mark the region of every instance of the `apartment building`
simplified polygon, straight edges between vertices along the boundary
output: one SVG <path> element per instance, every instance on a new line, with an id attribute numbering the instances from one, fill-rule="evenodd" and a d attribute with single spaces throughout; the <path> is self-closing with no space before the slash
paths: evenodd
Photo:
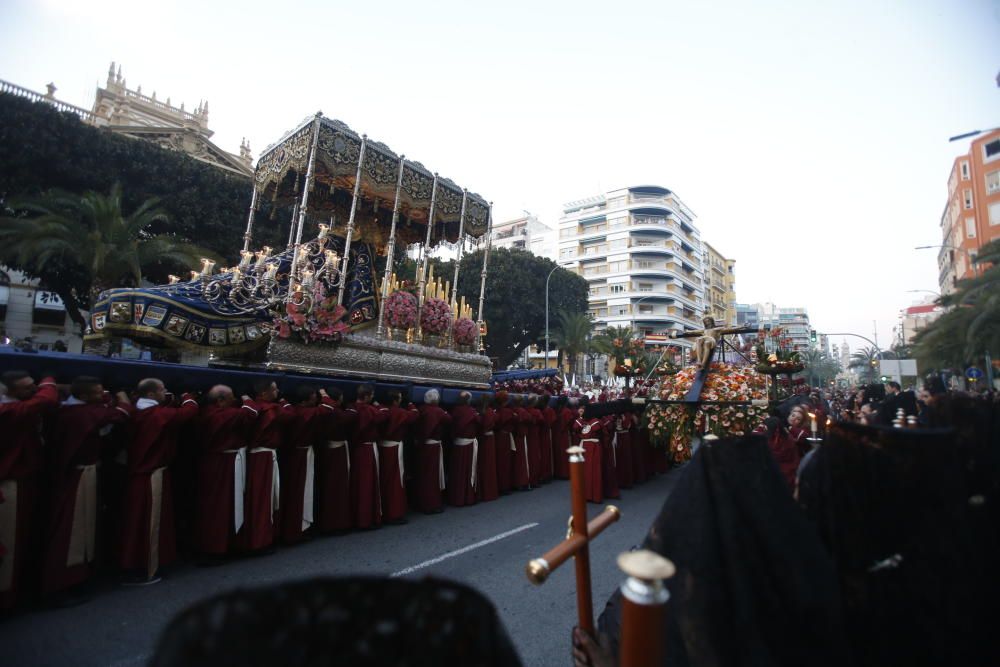
<path id="1" fill-rule="evenodd" d="M 948 198 L 940 222 L 942 239 L 938 255 L 940 293 L 945 294 L 954 291 L 956 281 L 974 276 L 973 261 L 982 246 L 1000 237 L 1000 128 L 980 134 L 973 139 L 968 152 L 954 160 L 948 179 Z"/>
<path id="2" fill-rule="evenodd" d="M 520 249 L 529 251 L 538 256 L 553 258 L 555 254 L 554 246 L 556 237 L 556 230 L 541 221 L 534 215 L 526 211 L 524 216 L 498 223 L 494 223 L 492 235 L 492 247 L 497 248 Z"/>
<path id="3" fill-rule="evenodd" d="M 644 335 L 648 343 L 662 343 L 671 331 L 700 329 L 705 306 L 703 282 L 703 249 L 700 233 L 694 222 L 694 215 L 671 189 L 654 185 L 639 185 L 610 191 L 566 204 L 558 224 L 558 264 L 586 278 L 589 284 L 589 310 L 599 329 L 609 326 L 628 326 Z"/>
<path id="4" fill-rule="evenodd" d="M 719 325 L 733 326 L 736 322 L 735 269 L 735 260 L 727 259 L 710 244 L 706 242 L 704 246 L 703 268 L 704 272 L 704 291 L 707 313 L 712 316 Z"/>

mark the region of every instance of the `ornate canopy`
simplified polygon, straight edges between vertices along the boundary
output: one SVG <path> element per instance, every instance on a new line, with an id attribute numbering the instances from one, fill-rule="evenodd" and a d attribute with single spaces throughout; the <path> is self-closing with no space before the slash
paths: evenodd
<path id="1" fill-rule="evenodd" d="M 362 141 L 362 137 L 340 121 L 318 115 L 307 119 L 263 152 L 257 163 L 255 181 L 259 197 L 282 203 L 290 203 L 298 194 L 306 173 L 315 121 L 320 122 L 315 167 L 315 182 L 309 204 L 311 211 L 336 211 L 344 196 L 353 192 Z M 381 208 L 391 213 L 395 197 L 400 157 L 384 144 L 368 139 L 361 172 L 360 199 L 376 209 Z M 430 214 L 434 174 L 418 162 L 405 160 L 400 197 L 400 215 L 411 224 L 426 225 Z M 464 190 L 451 180 L 438 176 L 433 223 L 442 225 L 441 231 L 433 236 L 453 242 L 457 240 Z M 473 237 L 482 237 L 488 230 L 488 203 L 480 196 L 470 192 L 467 197 L 464 232 Z"/>

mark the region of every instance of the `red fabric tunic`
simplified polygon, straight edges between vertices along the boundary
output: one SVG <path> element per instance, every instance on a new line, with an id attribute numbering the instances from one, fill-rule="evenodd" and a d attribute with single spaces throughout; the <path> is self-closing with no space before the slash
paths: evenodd
<path id="1" fill-rule="evenodd" d="M 588 501 L 598 503 L 603 502 L 603 481 L 602 477 L 603 463 L 601 441 L 602 420 L 594 418 L 590 419 L 577 418 L 572 425 L 573 431 L 584 451 L 585 493 Z"/>
<path id="2" fill-rule="evenodd" d="M 496 410 L 495 438 L 496 468 L 498 491 L 502 494 L 508 494 L 512 487 L 512 480 L 511 476 L 515 451 L 514 438 L 513 434 L 518 421 L 517 413 L 509 405 L 505 405 Z"/>
<path id="3" fill-rule="evenodd" d="M 602 420 L 601 442 L 602 452 L 602 485 L 604 498 L 620 498 L 617 474 L 617 452 L 614 446 L 615 426 L 615 416 L 611 415 Z"/>
<path id="4" fill-rule="evenodd" d="M 242 545 L 246 550 L 257 551 L 270 547 L 274 542 L 280 506 L 280 472 L 277 466 L 277 455 L 284 443 L 284 425 L 294 418 L 294 413 L 273 402 L 247 401 L 247 405 L 259 413 L 254 423 L 248 450 L 247 475 Z"/>
<path id="5" fill-rule="evenodd" d="M 385 415 L 382 425 L 382 436 L 379 443 L 379 477 L 384 521 L 397 521 L 405 517 L 407 510 L 407 503 L 403 455 L 404 441 L 409 437 L 409 432 L 419 417 L 419 413 L 412 405 L 408 409 L 397 406 L 381 407 Z"/>
<path id="6" fill-rule="evenodd" d="M 800 460 L 811 448 L 809 441 L 807 439 L 811 433 L 805 429 L 791 425 L 788 429 L 789 436 L 794 443 L 798 451 Z"/>
<path id="7" fill-rule="evenodd" d="M 358 415 L 351 441 L 351 500 L 354 511 L 354 527 L 364 529 L 380 526 L 382 522 L 382 511 L 379 478 L 379 459 L 378 452 L 379 426 L 389 414 L 368 403 L 354 403 L 354 409 Z"/>
<path id="8" fill-rule="evenodd" d="M 349 436 L 357 421 L 357 412 L 352 409 L 342 409 L 334 404 L 332 400 L 325 398 L 322 404 L 326 413 L 319 426 L 316 460 L 315 523 L 317 530 L 325 533 L 350 529 L 353 522 L 350 486 L 351 474 L 350 450 L 348 444 Z"/>
<path id="9" fill-rule="evenodd" d="M 643 445 L 643 435 L 648 433 L 647 429 L 640 427 L 638 420 L 634 420 L 630 431 L 630 440 L 632 452 L 633 478 L 635 483 L 641 483 L 646 481 L 649 476 L 649 472 L 646 467 L 646 462 L 645 451 Z"/>
<path id="10" fill-rule="evenodd" d="M 544 469 L 542 462 L 542 431 L 544 427 L 544 416 L 540 409 L 532 407 L 525 409 L 530 418 L 530 424 L 526 430 L 530 466 L 529 473 L 529 485 L 536 488 L 542 484 Z"/>
<path id="11" fill-rule="evenodd" d="M 569 469 L 567 449 L 575 444 L 572 435 L 572 425 L 575 418 L 573 411 L 567 407 L 563 407 L 558 414 L 556 423 L 553 429 L 554 476 L 559 479 L 569 479 Z"/>
<path id="12" fill-rule="evenodd" d="M 201 554 L 224 555 L 236 547 L 236 536 L 244 523 L 244 491 L 247 466 L 247 444 L 253 424 L 257 417 L 256 411 L 249 406 L 223 407 L 211 404 L 202 409 L 197 425 L 199 450 L 197 462 L 195 529 L 195 548 Z"/>
<path id="13" fill-rule="evenodd" d="M 780 426 L 768 440 L 768 444 L 772 457 L 777 464 L 780 471 L 788 484 L 790 489 L 794 491 L 796 483 L 796 477 L 798 466 L 801 460 L 795 438 L 786 428 Z M 766 434 L 766 426 L 762 425 L 753 432 Z"/>
<path id="14" fill-rule="evenodd" d="M 616 469 L 619 488 L 630 488 L 634 482 L 634 467 L 632 459 L 632 452 L 631 433 L 630 429 L 633 418 L 632 413 L 624 413 L 616 420 L 614 449 L 617 460 Z"/>
<path id="15" fill-rule="evenodd" d="M 534 423 L 533 418 L 529 411 L 523 407 L 513 408 L 517 419 L 513 430 L 515 449 L 513 456 L 511 472 L 511 481 L 513 488 L 520 490 L 531 488 L 532 470 L 529 437 L 529 432 L 534 433 Z"/>
<path id="16" fill-rule="evenodd" d="M 451 409 L 451 425 L 452 445 L 447 474 L 448 499 L 449 505 L 460 506 L 476 504 L 476 486 L 479 482 L 478 476 L 479 460 L 482 455 L 482 451 L 479 445 L 479 432 L 481 416 L 469 405 L 458 405 Z M 469 439 L 475 442 L 469 443 Z"/>
<path id="17" fill-rule="evenodd" d="M 547 405 L 541 412 L 542 418 L 540 425 L 541 467 L 540 477 L 543 482 L 551 481 L 554 477 L 555 453 L 555 427 L 558 420 L 558 416 L 554 408 Z"/>
<path id="18" fill-rule="evenodd" d="M 41 523 L 35 520 L 36 506 L 38 495 L 38 478 L 42 468 L 42 419 L 58 405 L 58 393 L 53 378 L 47 377 L 42 380 L 35 395 L 27 400 L 0 403 L 0 476 L 0 493 L 5 499 L 0 506 L 0 542 L 7 552 L 0 564 L 0 611 L 11 609 L 16 601 L 18 589 L 24 585 L 25 564 L 36 560 L 39 556 L 34 550 Z"/>
<path id="19" fill-rule="evenodd" d="M 496 410 L 486 407 L 481 416 L 479 438 L 479 449 L 477 479 L 477 499 L 481 501 L 491 501 L 497 499 L 499 495 L 497 480 L 496 428 Z"/>
<path id="20" fill-rule="evenodd" d="M 82 583 L 94 575 L 98 502 L 97 483 L 97 465 L 106 446 L 111 425 L 124 422 L 129 418 L 131 407 L 127 404 L 115 406 L 80 403 L 61 406 L 48 442 L 47 461 L 52 490 L 42 575 L 42 593 L 52 593 Z"/>
<path id="21" fill-rule="evenodd" d="M 442 509 L 444 484 L 442 443 L 445 429 L 451 422 L 451 416 L 436 404 L 422 404 L 419 409 L 420 415 L 415 432 L 415 445 L 417 449 L 416 505 L 419 510 L 426 513 L 437 512 Z"/>
<path id="22" fill-rule="evenodd" d="M 285 424 L 285 442 L 278 455 L 281 483 L 278 534 L 283 544 L 293 544 L 303 541 L 306 532 L 314 521 L 315 457 L 314 446 L 318 438 L 317 429 L 328 410 L 318 405 L 309 407 L 285 405 L 282 409 L 293 416 Z"/>
<path id="23" fill-rule="evenodd" d="M 160 567 L 171 564 L 176 559 L 176 539 L 174 521 L 172 489 L 169 465 L 176 452 L 178 428 L 198 416 L 198 405 L 192 398 L 185 398 L 180 407 L 158 405 L 142 409 L 142 398 L 138 403 L 132 421 L 131 438 L 127 445 L 127 477 L 124 501 L 119 564 L 122 569 L 140 570 L 152 577 Z"/>

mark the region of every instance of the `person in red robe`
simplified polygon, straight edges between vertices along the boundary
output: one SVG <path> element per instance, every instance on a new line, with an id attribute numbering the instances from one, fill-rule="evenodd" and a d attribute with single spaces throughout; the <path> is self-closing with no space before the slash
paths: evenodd
<path id="1" fill-rule="evenodd" d="M 620 499 L 620 492 L 618 484 L 617 462 L 617 454 L 615 436 L 615 415 L 606 415 L 601 421 L 602 472 L 602 478 L 603 494 L 605 498 Z"/>
<path id="2" fill-rule="evenodd" d="M 525 409 L 530 418 L 530 425 L 526 431 L 530 466 L 529 483 L 531 487 L 536 488 L 542 484 L 544 476 L 542 433 L 544 425 L 544 417 L 540 406 L 542 402 L 542 396 L 537 395 L 527 397 Z"/>
<path id="3" fill-rule="evenodd" d="M 558 419 L 556 411 L 551 404 L 551 397 L 547 394 L 542 394 L 540 398 L 541 421 L 540 426 L 541 458 L 541 472 L 540 476 L 543 483 L 551 481 L 554 477 L 555 455 L 555 426 Z"/>
<path id="4" fill-rule="evenodd" d="M 97 543 L 98 484 L 97 471 L 102 452 L 108 445 L 108 435 L 113 425 L 125 423 L 130 417 L 131 404 L 124 391 L 117 394 L 117 402 L 112 401 L 98 378 L 82 376 L 73 381 L 69 398 L 60 407 L 47 443 L 46 459 L 52 491 L 46 535 L 42 577 L 42 593 L 46 595 L 78 589 L 95 575 L 95 558 Z"/>
<path id="5" fill-rule="evenodd" d="M 522 397 L 514 397 L 513 409 L 516 417 L 513 430 L 514 444 L 511 478 L 512 487 L 521 491 L 526 491 L 531 489 L 532 474 L 531 469 L 531 457 L 529 443 L 529 432 L 534 431 L 534 423 L 532 415 L 523 405 Z"/>
<path id="6" fill-rule="evenodd" d="M 796 406 L 791 411 L 787 419 L 787 429 L 788 435 L 798 450 L 800 459 L 811 449 L 810 444 L 807 439 L 810 433 L 805 428 L 810 419 L 804 407 Z"/>
<path id="7" fill-rule="evenodd" d="M 617 458 L 616 469 L 619 488 L 632 488 L 634 481 L 634 468 L 632 459 L 631 424 L 634 417 L 631 412 L 625 412 L 617 416 L 614 425 L 615 431 L 613 435 L 614 452 Z"/>
<path id="8" fill-rule="evenodd" d="M 353 409 L 358 413 L 351 439 L 351 473 L 350 478 L 351 500 L 354 511 L 354 527 L 361 529 L 379 528 L 382 523 L 382 510 L 379 473 L 378 441 L 380 437 L 380 425 L 388 416 L 388 412 L 383 412 L 373 404 L 374 388 L 368 384 L 362 384 L 357 391 L 357 397 Z"/>
<path id="9" fill-rule="evenodd" d="M 329 410 L 320 406 L 320 396 L 316 388 L 301 384 L 294 391 L 295 405 L 285 404 L 282 410 L 293 415 L 286 424 L 285 443 L 279 453 L 279 464 L 281 476 L 281 495 L 278 532 L 281 542 L 285 544 L 295 544 L 303 541 L 314 522 L 315 466 L 315 446 L 319 438 L 318 430 Z"/>
<path id="10" fill-rule="evenodd" d="M 796 485 L 796 478 L 798 466 L 801 460 L 796 442 L 787 429 L 781 425 L 780 417 L 772 416 L 765 419 L 764 423 L 757 427 L 753 432 L 765 435 L 769 449 L 779 469 L 789 486 L 790 491 L 794 492 Z"/>
<path id="11" fill-rule="evenodd" d="M 585 418 L 586 402 L 582 400 L 577 409 L 577 417 L 574 421 L 572 428 L 580 446 L 584 448 L 585 494 L 588 501 L 598 503 L 603 502 L 604 490 L 602 474 L 603 470 L 603 459 L 601 443 L 601 433 L 603 426 L 603 421 L 598 418 Z"/>
<path id="12" fill-rule="evenodd" d="M 349 530 L 353 523 L 350 484 L 351 461 L 348 440 L 359 416 L 354 409 L 343 409 L 342 404 L 342 392 L 335 387 L 328 391 L 320 389 L 321 405 L 326 412 L 317 427 L 316 462 L 315 521 L 316 530 L 322 533 L 331 533 Z"/>
<path id="13" fill-rule="evenodd" d="M 495 430 L 497 418 L 496 411 L 492 408 L 489 397 L 484 395 L 480 408 L 480 427 L 478 439 L 479 449 L 476 492 L 478 501 L 489 501 L 496 500 L 499 496 L 497 476 L 496 434 Z"/>
<path id="14" fill-rule="evenodd" d="M 510 493 L 512 486 L 513 457 L 516 452 L 515 438 L 514 433 L 518 420 L 517 414 L 511 404 L 507 390 L 497 391 L 495 398 L 496 408 L 495 438 L 496 470 L 498 491 L 502 496 Z"/>
<path id="15" fill-rule="evenodd" d="M 419 510 L 428 514 L 443 512 L 443 494 L 446 482 L 442 444 L 445 430 L 452 420 L 451 416 L 438 405 L 440 397 L 438 390 L 432 389 L 425 393 L 424 402 L 419 409 L 419 417 L 415 431 L 415 443 L 417 451 L 416 503 Z"/>
<path id="16" fill-rule="evenodd" d="M 568 407 L 568 400 L 566 396 L 559 396 L 556 406 L 557 419 L 553 429 L 554 476 L 558 479 L 569 479 L 569 465 L 567 449 L 575 444 L 572 435 L 572 426 L 575 416 L 573 410 Z"/>
<path id="17" fill-rule="evenodd" d="M 284 444 L 284 426 L 294 419 L 294 412 L 283 408 L 277 401 L 279 393 L 276 383 L 264 377 L 254 382 L 255 398 L 243 397 L 243 402 L 259 414 L 254 422 L 248 447 L 247 468 L 247 478 L 245 491 L 244 532 L 241 542 L 244 549 L 253 552 L 267 551 L 272 548 L 276 535 L 280 505 L 280 471 L 278 463 L 278 452 Z"/>
<path id="18" fill-rule="evenodd" d="M 379 478 L 383 519 L 386 523 L 401 524 L 406 523 L 407 502 L 405 481 L 404 454 L 404 441 L 408 439 L 410 430 L 417 421 L 420 415 L 415 406 L 411 402 L 406 409 L 401 407 L 402 396 L 398 391 L 390 391 L 388 395 L 388 405 L 382 407 L 381 411 L 385 414 L 382 424 L 381 438 L 379 442 Z"/>
<path id="19" fill-rule="evenodd" d="M 462 390 L 458 395 L 457 403 L 451 410 L 451 425 L 452 447 L 447 476 L 448 502 L 455 507 L 476 504 L 479 467 L 479 459 L 482 454 L 479 443 L 479 432 L 482 418 L 471 405 L 471 393 Z"/>
<path id="20" fill-rule="evenodd" d="M 0 380 L 6 388 L 6 393 L 0 396 L 0 460 L 0 493 L 5 499 L 0 506 L 0 541 L 8 552 L 0 561 L 0 614 L 14 607 L 19 592 L 26 584 L 26 564 L 39 556 L 34 550 L 39 523 L 35 517 L 38 498 L 38 479 L 42 469 L 42 423 L 47 413 L 55 409 L 59 401 L 59 395 L 53 377 L 46 377 L 37 385 L 32 377 L 24 371 L 10 370 L 0 376 Z"/>
<path id="21" fill-rule="evenodd" d="M 645 482 L 649 478 L 649 473 L 646 467 L 646 463 L 645 450 L 643 446 L 643 434 L 649 431 L 645 428 L 641 428 L 640 419 L 633 417 L 628 428 L 632 454 L 633 480 L 636 484 Z"/>
<path id="22" fill-rule="evenodd" d="M 127 477 L 123 507 L 119 564 L 122 569 L 136 575 L 126 583 L 139 584 L 155 583 L 160 580 L 156 574 L 159 569 L 172 563 L 176 557 L 176 541 L 170 465 L 177 448 L 177 432 L 185 424 L 195 419 L 199 411 L 198 404 L 191 395 L 185 393 L 178 408 L 168 404 L 166 388 L 160 379 L 149 378 L 139 381 L 130 437 L 126 447 L 126 465 Z"/>
<path id="23" fill-rule="evenodd" d="M 248 404 L 242 406 L 231 388 L 225 385 L 215 385 L 207 392 L 197 423 L 199 450 L 196 465 L 195 549 L 198 553 L 211 558 L 222 558 L 237 549 L 237 537 L 245 524 L 245 483 L 247 471 L 247 445 L 258 412 Z"/>

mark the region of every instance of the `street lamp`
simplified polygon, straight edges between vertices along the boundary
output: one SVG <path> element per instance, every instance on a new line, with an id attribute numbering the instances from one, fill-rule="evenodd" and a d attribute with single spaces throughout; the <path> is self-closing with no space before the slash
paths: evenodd
<path id="1" fill-rule="evenodd" d="M 977 276 L 976 264 L 973 260 L 969 250 L 965 248 L 948 244 L 941 244 L 939 245 L 927 245 L 914 247 L 914 249 L 920 250 L 921 249 L 942 249 L 956 250 L 965 253 L 969 266 L 974 276 Z"/>
<path id="2" fill-rule="evenodd" d="M 560 267 L 557 264 L 548 274 L 546 279 L 545 294 L 545 353 L 544 358 L 545 368 L 548 369 L 549 353 L 549 282 L 553 273 Z"/>

